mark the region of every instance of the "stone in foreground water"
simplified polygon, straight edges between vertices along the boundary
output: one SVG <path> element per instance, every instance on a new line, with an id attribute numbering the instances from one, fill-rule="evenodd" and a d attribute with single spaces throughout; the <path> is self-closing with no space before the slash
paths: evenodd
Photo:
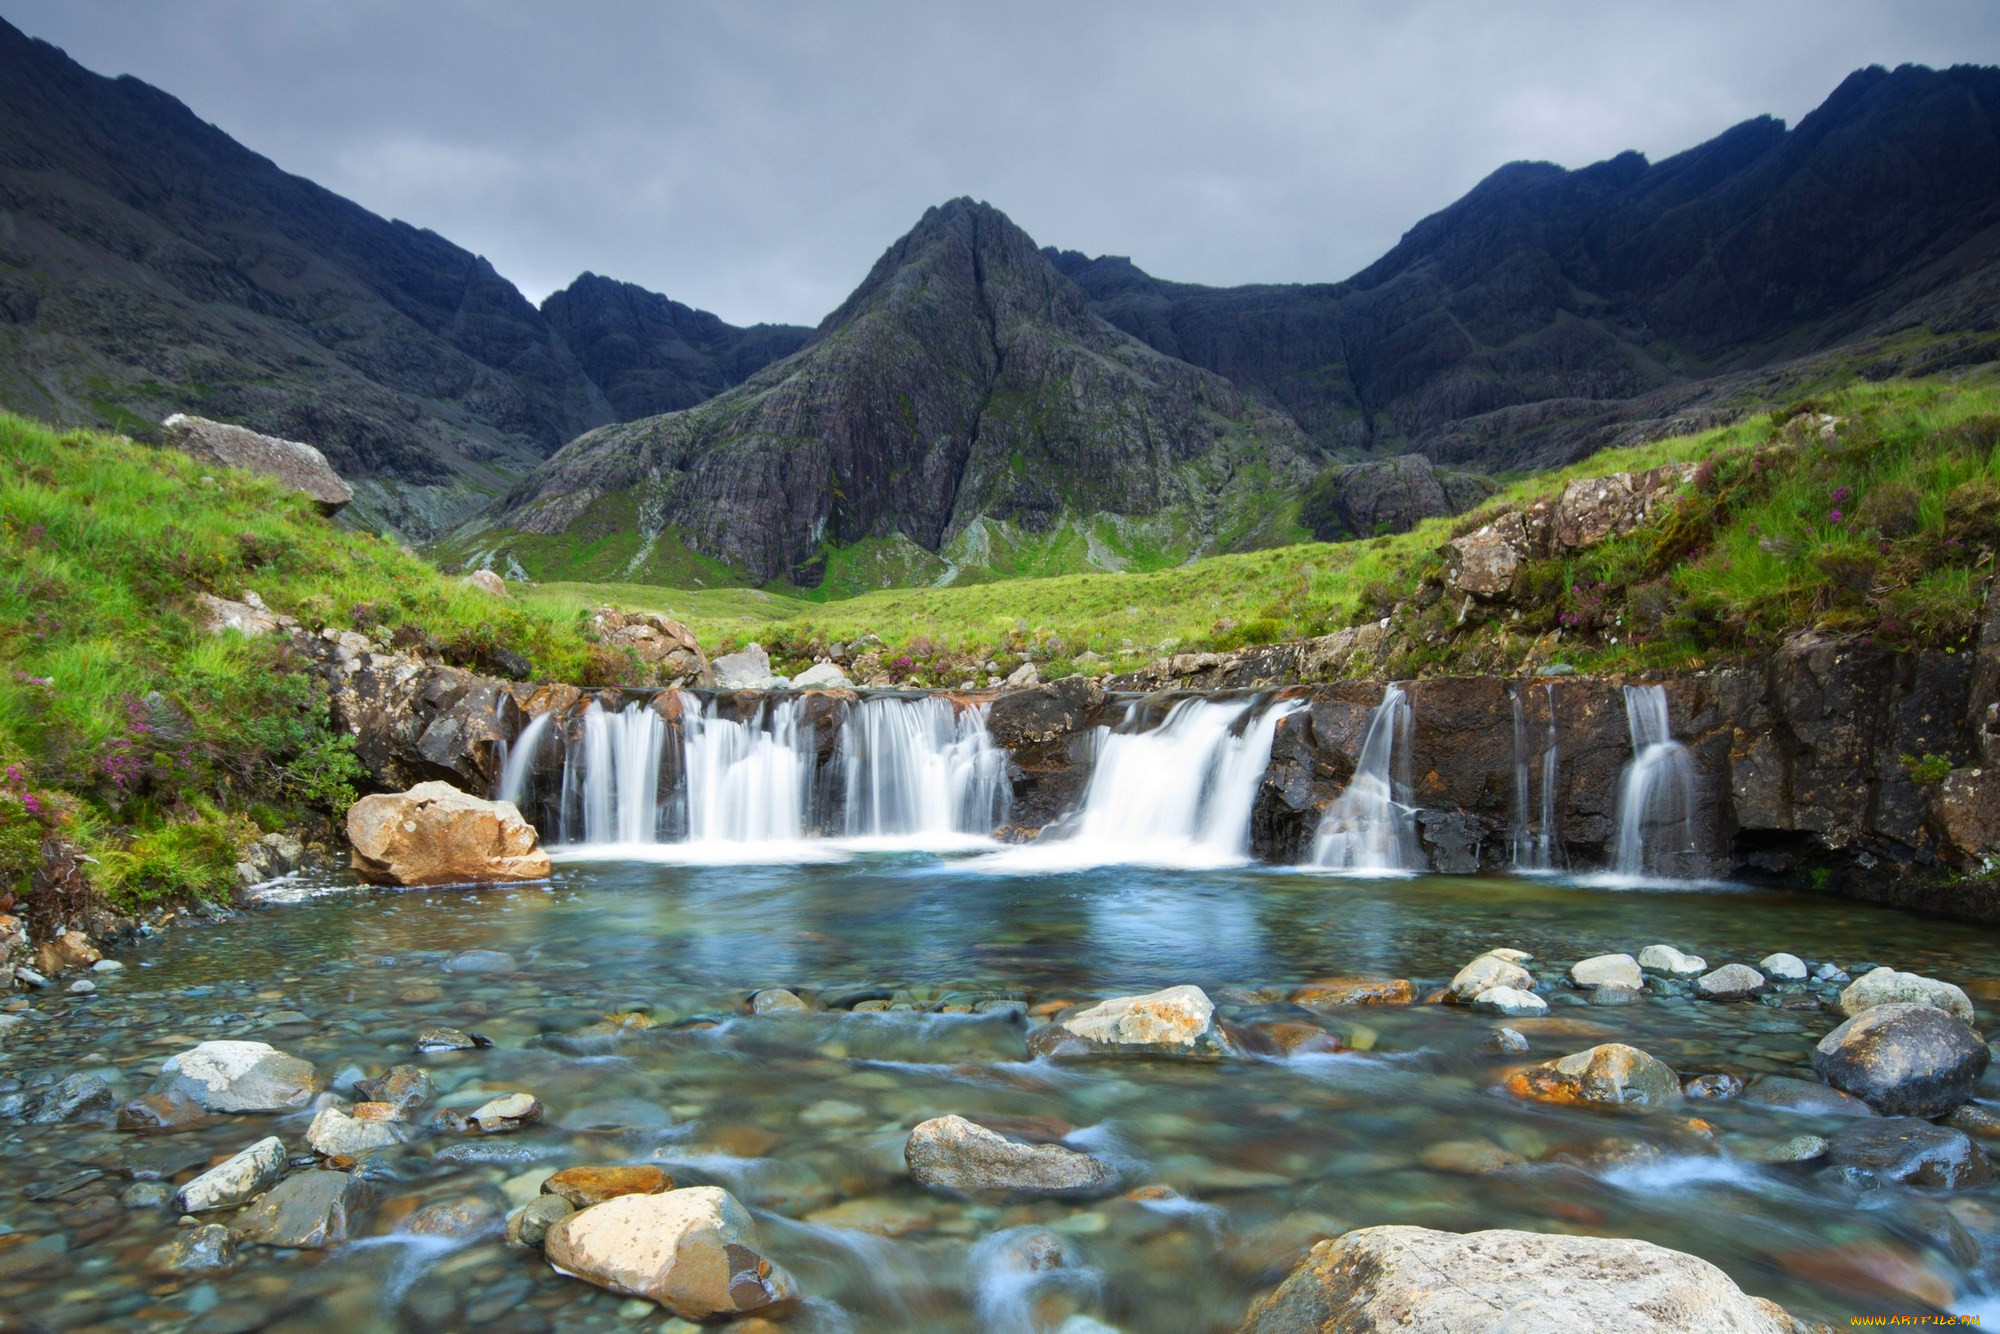
<path id="1" fill-rule="evenodd" d="M 1630 1105 L 1659 1106 L 1681 1100 L 1680 1082 L 1672 1068 L 1642 1050 L 1624 1044 L 1608 1043 L 1518 1071 L 1506 1081 L 1507 1091 L 1517 1097 L 1566 1105 Z"/>
<path id="2" fill-rule="evenodd" d="M 1978 1034 L 1955 1015 L 1923 1004 L 1889 1003 L 1873 1007 L 1840 1025 L 1819 1042 L 1812 1057 L 1815 1071 L 1830 1084 L 1860 1098 L 1885 1115 L 1941 1117 L 1969 1099 L 1976 1082 L 1989 1063 L 1990 1053 Z"/>
<path id="3" fill-rule="evenodd" d="M 219 1040 L 204 1042 L 163 1062 L 161 1083 L 155 1092 L 183 1092 L 208 1111 L 233 1113 L 286 1111 L 306 1105 L 315 1090 L 316 1073 L 314 1065 L 259 1041 Z"/>
<path id="4" fill-rule="evenodd" d="M 777 1314 L 796 1303 L 800 1292 L 792 1276 L 765 1257 L 755 1221 L 732 1195 L 716 1187 L 695 1187 L 654 1195 L 625 1195 L 565 1216 L 548 1229 L 544 1245 L 550 1264 L 560 1272 L 621 1294 L 652 1299 L 684 1319 L 699 1320 L 755 1313 Z"/>
<path id="5" fill-rule="evenodd" d="M 282 1177 L 288 1159 L 281 1139 L 273 1136 L 258 1141 L 187 1183 L 175 1196 L 174 1204 L 178 1213 L 191 1214 L 236 1206 L 267 1190 Z"/>
<path id="6" fill-rule="evenodd" d="M 1829 1142 L 1829 1155 L 1835 1164 L 1855 1170 L 1877 1180 L 1952 1190 L 1989 1181 L 1994 1175 L 1985 1154 L 1965 1132 L 1912 1117 L 1890 1117 L 1859 1122 L 1836 1133 Z"/>
<path id="7" fill-rule="evenodd" d="M 1459 1234 L 1409 1226 L 1366 1227 L 1317 1244 L 1279 1290 L 1253 1305 L 1238 1334 L 1320 1334 L 1324 1331 L 1396 1330 L 1400 1334 L 1463 1334 L 1467 1331 L 1613 1330 L 1628 1334 L 1792 1334 L 1792 1319 L 1775 1303 L 1746 1295 L 1718 1268 L 1698 1258 L 1638 1240 L 1542 1234 L 1503 1230 Z"/>
<path id="8" fill-rule="evenodd" d="M 927 1189 L 957 1196 L 977 1198 L 1074 1198 L 1105 1194 L 1117 1187 L 1117 1174 L 1108 1164 L 1061 1144 L 1027 1143 L 1001 1134 L 954 1114 L 925 1121 L 914 1128 L 906 1142 L 904 1156 L 912 1179 Z"/>
<path id="9" fill-rule="evenodd" d="M 347 1241 L 354 1180 L 348 1172 L 309 1169 L 286 1178 L 234 1221 L 234 1230 L 249 1241 L 266 1246 L 306 1249 L 333 1249 Z"/>

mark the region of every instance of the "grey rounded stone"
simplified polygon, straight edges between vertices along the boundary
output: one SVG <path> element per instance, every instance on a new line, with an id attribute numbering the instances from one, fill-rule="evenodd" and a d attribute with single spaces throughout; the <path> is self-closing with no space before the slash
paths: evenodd
<path id="1" fill-rule="evenodd" d="M 1875 1006 L 1840 1025 L 1818 1043 L 1813 1058 L 1814 1069 L 1827 1083 L 1859 1097 L 1884 1114 L 1923 1117 L 1943 1116 L 1968 1100 L 1991 1055 L 1980 1036 L 1956 1016 L 1925 1004 L 1889 1003 Z"/>

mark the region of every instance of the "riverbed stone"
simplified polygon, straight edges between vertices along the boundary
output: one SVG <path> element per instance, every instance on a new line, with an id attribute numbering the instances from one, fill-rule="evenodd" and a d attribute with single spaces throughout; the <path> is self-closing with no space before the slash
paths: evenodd
<path id="1" fill-rule="evenodd" d="M 239 1254 L 237 1240 L 228 1227 L 217 1222 L 182 1229 L 170 1240 L 153 1251 L 147 1262 L 148 1270 L 164 1276 L 211 1273 L 230 1269 L 238 1262 Z"/>
<path id="2" fill-rule="evenodd" d="M 44 1125 L 60 1124 L 81 1118 L 91 1113 L 109 1110 L 116 1101 L 115 1091 L 109 1082 L 94 1073 L 78 1072 L 67 1076 L 39 1095 L 27 1119 L 31 1124 Z"/>
<path id="3" fill-rule="evenodd" d="M 416 1210 L 404 1223 L 402 1230 L 408 1234 L 458 1240 L 466 1240 L 501 1232 L 505 1224 L 505 1210 L 498 1200 L 488 1195 L 476 1194 L 448 1200 L 435 1201 Z"/>
<path id="4" fill-rule="evenodd" d="M 675 1180 L 664 1170 L 652 1164 L 633 1165 L 585 1165 L 561 1169 L 542 1182 L 540 1189 L 543 1194 L 560 1196 L 574 1208 L 583 1208 L 628 1194 L 658 1194 L 675 1188 Z"/>
<path id="5" fill-rule="evenodd" d="M 142 1133 L 164 1133 L 186 1128 L 204 1121 L 207 1114 L 193 1098 L 178 1089 L 146 1094 L 128 1102 L 119 1108 L 116 1118 L 117 1129 Z"/>
<path id="6" fill-rule="evenodd" d="M 395 1121 L 371 1117 L 364 1119 L 338 1107 L 328 1106 L 318 1111 L 306 1134 L 307 1143 L 317 1153 L 325 1157 L 359 1158 L 367 1154 L 400 1145 L 405 1141 L 407 1130 Z M 379 1107 L 387 1104 L 372 1104 Z"/>
<path id="7" fill-rule="evenodd" d="M 552 868 L 535 830 L 512 803 L 488 801 L 468 794 L 446 782 L 434 781 L 417 784 L 406 792 L 367 795 L 349 808 L 345 828 L 353 849 L 352 868 L 363 879 L 375 883 L 413 886 L 544 879 Z"/>
<path id="8" fill-rule="evenodd" d="M 1593 956 L 1580 961 L 1569 970 L 1570 980 L 1575 986 L 1588 989 L 1603 986 L 1611 986 L 1635 991 L 1643 987 L 1644 981 L 1640 966 L 1632 956 L 1622 953 Z"/>
<path id="9" fill-rule="evenodd" d="M 467 1129 L 483 1134 L 510 1133 L 541 1120 L 545 1110 L 543 1104 L 531 1094 L 520 1092 L 510 1092 L 495 1097 L 483 1103 L 466 1117 Z"/>
<path id="10" fill-rule="evenodd" d="M 1859 1122 L 1836 1133 L 1829 1140 L 1829 1157 L 1833 1163 L 1876 1180 L 1944 1189 L 1957 1189 L 1990 1181 L 1994 1175 L 1986 1155 L 1964 1131 L 1913 1117 L 1885 1117 Z"/>
<path id="11" fill-rule="evenodd" d="M 1117 1188 L 1117 1173 L 1108 1164 L 1062 1144 L 1026 1142 L 1002 1135 L 955 1114 L 927 1120 L 914 1128 L 905 1143 L 904 1156 L 912 1179 L 929 1190 L 969 1198 L 1081 1198 L 1105 1194 Z"/>
<path id="12" fill-rule="evenodd" d="M 752 1014 L 763 1015 L 807 1011 L 811 1007 L 793 991 L 780 987 L 760 989 L 750 997 L 748 1004 Z"/>
<path id="13" fill-rule="evenodd" d="M 206 1041 L 163 1062 L 161 1078 L 153 1092 L 182 1092 L 208 1111 L 231 1113 L 281 1112 L 301 1107 L 312 1099 L 318 1074 L 312 1063 L 289 1055 L 263 1042 L 238 1040 Z"/>
<path id="14" fill-rule="evenodd" d="M 406 1114 L 426 1101 L 432 1092 L 428 1075 L 420 1068 L 405 1064 L 397 1064 L 380 1076 L 355 1082 L 355 1091 L 364 1101 L 385 1103 L 397 1109 L 399 1114 Z"/>
<path id="15" fill-rule="evenodd" d="M 195 1214 L 239 1205 L 274 1186 L 284 1174 L 288 1157 L 281 1140 L 273 1135 L 258 1141 L 201 1174 L 180 1188 L 174 1199 L 174 1207 L 180 1214 Z"/>
<path id="16" fill-rule="evenodd" d="M 348 1172 L 325 1170 L 306 1170 L 287 1177 L 233 1221 L 238 1234 L 255 1244 L 294 1249 L 333 1249 L 344 1243 L 348 1236 L 350 1211 L 355 1195 L 354 1177 Z"/>
<path id="17" fill-rule="evenodd" d="M 1808 971 L 1804 960 L 1793 954 L 1778 952 L 1766 956 L 1757 966 L 1767 977 L 1782 982 L 1802 982 L 1808 979 Z"/>
<path id="18" fill-rule="evenodd" d="M 1728 964 L 1702 975 L 1694 982 L 1696 994 L 1704 999 L 1721 1001 L 1750 999 L 1762 993 L 1769 985 L 1763 974 L 1745 964 Z"/>
<path id="19" fill-rule="evenodd" d="M 1813 1056 L 1814 1069 L 1827 1083 L 1859 1097 L 1884 1114 L 1926 1117 L 1943 1116 L 1968 1099 L 1991 1057 L 1980 1036 L 1959 1017 L 1925 1004 L 1892 1003 L 1873 1006 L 1834 1029 L 1819 1042 Z"/>
<path id="20" fill-rule="evenodd" d="M 1707 971 L 1707 961 L 1699 956 L 1686 954 L 1674 946 L 1655 944 L 1642 949 L 1637 957 L 1637 962 L 1643 970 L 1678 978 L 1693 977 Z"/>
<path id="21" fill-rule="evenodd" d="M 1531 1050 L 1531 1044 L 1524 1034 L 1511 1027 L 1496 1027 L 1490 1031 L 1481 1044 L 1482 1051 L 1496 1054 L 1524 1054 Z"/>
<path id="22" fill-rule="evenodd" d="M 451 1027 L 434 1027 L 422 1031 L 416 1039 L 414 1046 L 419 1053 L 430 1053 L 472 1049 L 483 1045 L 476 1036 Z"/>
<path id="23" fill-rule="evenodd" d="M 1509 986 L 1496 986 L 1480 992 L 1471 1002 L 1473 1008 L 1484 1012 L 1497 1013 L 1512 1017 L 1526 1017 L 1546 1014 L 1548 1010 L 1547 1002 L 1533 992 Z"/>
<path id="24" fill-rule="evenodd" d="M 557 1195 L 543 1195 L 529 1202 L 508 1216 L 506 1228 L 507 1241 L 515 1245 L 530 1248 L 542 1247 L 550 1227 L 575 1211 L 575 1207 L 567 1200 Z"/>
<path id="25" fill-rule="evenodd" d="M 1125 1049 L 1166 1052 L 1189 1052 L 1218 1047 L 1213 1003 L 1200 987 L 1181 985 L 1146 994 L 1111 998 L 1036 1032 L 1046 1044 L 1053 1035 L 1077 1040 L 1085 1051 Z M 1074 1054 L 1065 1046 L 1048 1046 L 1048 1054 Z"/>
<path id="26" fill-rule="evenodd" d="M 779 1314 L 797 1303 L 801 1292 L 791 1275 L 767 1258 L 754 1220 L 734 1196 L 716 1187 L 692 1187 L 659 1194 L 624 1195 L 570 1214 L 549 1227 L 544 1246 L 550 1265 L 559 1272 L 623 1295 L 652 1299 L 677 1316 L 694 1321 L 756 1313 Z"/>
<path id="27" fill-rule="evenodd" d="M 1872 969 L 1844 988 L 1839 997 L 1840 1013 L 1851 1018 L 1879 1005 L 1899 1003 L 1928 1005 L 1954 1015 L 1969 1025 L 1977 1023 L 1973 1005 L 1964 991 L 1956 985 L 1914 973 L 1898 972 L 1890 967 Z"/>
<path id="28" fill-rule="evenodd" d="M 1777 1304 L 1744 1294 L 1720 1269 L 1698 1258 L 1635 1239 L 1556 1235 L 1497 1229 L 1465 1234 L 1396 1225 L 1364 1228 L 1318 1242 L 1277 1291 L 1253 1304 L 1238 1334 L 1361 1334 L 1361 1330 L 1407 1334 L 1512 1334 L 1516 1331 L 1597 1330 L 1638 1334 L 1792 1334 L 1792 1320 Z"/>
<path id="29" fill-rule="evenodd" d="M 1535 979 L 1518 961 L 1505 957 L 1505 951 L 1489 951 L 1468 963 L 1454 976 L 1447 989 L 1451 996 L 1461 1002 L 1470 1002 L 1483 992 L 1499 987 L 1531 992 L 1535 990 Z"/>
<path id="30" fill-rule="evenodd" d="M 1871 1117 L 1876 1114 L 1867 1102 L 1825 1084 L 1787 1076 L 1764 1075 L 1750 1081 L 1739 1096 L 1743 1104 L 1803 1115 L 1838 1117 Z"/>
<path id="31" fill-rule="evenodd" d="M 1516 1097 L 1565 1105 L 1612 1105 L 1663 1106 L 1681 1101 L 1679 1077 L 1664 1062 L 1637 1048 L 1622 1043 L 1607 1043 L 1518 1071 L 1506 1081 L 1506 1090 Z"/>
<path id="32" fill-rule="evenodd" d="M 1362 1005 L 1407 1005 L 1414 1001 L 1414 987 L 1409 980 L 1354 976 L 1341 976 L 1318 979 L 1295 988 L 1290 995 L 1292 1003 L 1315 1009 L 1326 1009 Z"/>

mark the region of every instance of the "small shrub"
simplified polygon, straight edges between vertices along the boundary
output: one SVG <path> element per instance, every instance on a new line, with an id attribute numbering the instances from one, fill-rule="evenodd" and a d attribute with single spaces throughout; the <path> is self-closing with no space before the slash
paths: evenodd
<path id="1" fill-rule="evenodd" d="M 350 734 L 328 730 L 320 733 L 284 766 L 283 789 L 287 795 L 325 810 L 338 821 L 358 797 L 354 786 L 367 778 L 367 770 L 355 754 L 356 738 Z M 252 807 L 253 815 L 268 808 Z"/>
<path id="2" fill-rule="evenodd" d="M 1856 508 L 1856 520 L 1862 526 L 1872 529 L 1883 538 L 1902 539 L 1916 532 L 1921 519 L 1922 497 L 1915 487 L 1902 482 L 1885 482 L 1871 489 Z"/>
<path id="3" fill-rule="evenodd" d="M 1913 781 L 1923 785 L 1933 785 L 1941 783 L 1947 778 L 1954 767 L 1949 757 L 1932 753 L 1926 753 L 1920 757 L 1907 754 L 1901 755 L 1901 762 Z"/>

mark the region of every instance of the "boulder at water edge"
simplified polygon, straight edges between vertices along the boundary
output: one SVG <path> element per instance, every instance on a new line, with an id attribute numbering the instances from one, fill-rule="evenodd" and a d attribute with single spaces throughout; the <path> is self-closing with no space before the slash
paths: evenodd
<path id="1" fill-rule="evenodd" d="M 1518 1071 L 1506 1081 L 1506 1091 L 1517 1097 L 1565 1105 L 1624 1105 L 1659 1106 L 1681 1100 L 1680 1080 L 1669 1066 L 1643 1051 L 1625 1044 L 1607 1043 Z"/>
<path id="2" fill-rule="evenodd" d="M 1213 1021 L 1214 1005 L 1204 991 L 1197 986 L 1181 985 L 1146 994 L 1109 999 L 1030 1034 L 1029 1047 L 1036 1054 L 1063 1056 L 1125 1051 L 1183 1054 L 1218 1050 L 1221 1045 Z"/>
<path id="3" fill-rule="evenodd" d="M 316 1070 L 312 1064 L 284 1053 L 263 1042 L 230 1040 L 207 1041 L 165 1060 L 155 1092 L 179 1092 L 209 1111 L 232 1113 L 281 1112 L 304 1106 L 315 1092 Z"/>
<path id="4" fill-rule="evenodd" d="M 1276 1292 L 1254 1304 L 1238 1334 L 1360 1334 L 1364 1331 L 1395 1331 L 1399 1334 L 1473 1334 L 1539 1330 L 1617 1331 L 1621 1334 L 1791 1334 L 1792 1320 L 1776 1303 L 1744 1294 L 1721 1270 L 1703 1260 L 1640 1240 L 1552 1235 L 1503 1230 L 1458 1234 L 1411 1226 L 1377 1226 L 1319 1242 Z"/>
<path id="5" fill-rule="evenodd" d="M 1972 1028 L 1956 1016 L 1924 1004 L 1890 1003 L 1872 1007 L 1837 1027 L 1818 1043 L 1812 1060 L 1815 1071 L 1830 1084 L 1858 1097 L 1884 1114 L 1923 1117 L 1941 1117 L 1968 1100 L 1990 1057 L 1986 1044 Z"/>
<path id="6" fill-rule="evenodd" d="M 468 795 L 446 782 L 424 782 L 401 794 L 378 794 L 362 798 L 348 810 L 347 831 L 353 850 L 353 869 L 362 879 L 381 884 L 425 885 L 542 879 L 551 873 L 551 861 L 539 845 L 537 833 L 511 802 L 492 802 Z"/>
<path id="7" fill-rule="evenodd" d="M 656 1194 L 626 1194 L 567 1215 L 549 1227 L 544 1243 L 548 1261 L 557 1271 L 617 1293 L 654 1300 L 683 1319 L 700 1320 L 758 1312 L 775 1314 L 797 1302 L 800 1291 L 790 1275 L 765 1257 L 754 1220 L 732 1195 L 716 1187 L 693 1187 Z"/>
<path id="8" fill-rule="evenodd" d="M 1883 967 L 1871 970 L 1844 988 L 1839 997 L 1840 1013 L 1851 1018 L 1879 1005 L 1899 1003 L 1927 1005 L 1954 1015 L 1968 1024 L 1977 1023 L 1973 1007 L 1966 993 L 1956 985 L 1913 973 L 1899 972 L 1891 968 Z"/>
<path id="9" fill-rule="evenodd" d="M 913 1180 L 927 1189 L 961 1197 L 992 1198 L 1065 1198 L 1101 1195 L 1117 1187 L 1117 1175 L 1110 1166 L 1088 1155 L 1059 1144 L 1025 1142 L 1004 1136 L 954 1114 L 923 1122 L 914 1128 L 905 1144 L 905 1159 Z"/>

